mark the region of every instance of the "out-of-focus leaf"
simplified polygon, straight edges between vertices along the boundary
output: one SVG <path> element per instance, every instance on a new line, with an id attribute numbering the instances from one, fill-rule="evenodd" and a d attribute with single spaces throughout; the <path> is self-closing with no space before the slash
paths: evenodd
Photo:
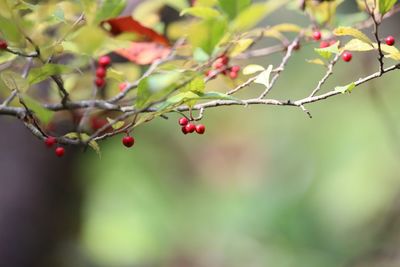
<path id="1" fill-rule="evenodd" d="M 254 82 L 255 83 L 261 84 L 265 86 L 267 89 L 270 85 L 270 76 L 273 69 L 273 66 L 271 65 L 269 65 L 268 68 L 259 74 Z"/>
<path id="2" fill-rule="evenodd" d="M 228 15 L 230 19 L 234 19 L 239 13 L 250 5 L 252 1 L 250 0 L 234 0 L 236 1 L 228 0 L 219 0 L 219 5 L 224 12 Z"/>
<path id="3" fill-rule="evenodd" d="M 379 10 L 382 15 L 386 14 L 386 13 L 392 9 L 395 4 L 396 4 L 397 0 L 379 0 Z"/>
<path id="4" fill-rule="evenodd" d="M 29 85 L 27 81 L 21 77 L 21 75 L 15 72 L 8 70 L 7 70 L 0 73 L 0 76 L 5 85 L 11 90 L 15 90 L 16 89 L 22 92 L 25 92 L 29 87 Z"/>
<path id="5" fill-rule="evenodd" d="M 283 24 L 279 24 L 269 28 L 279 32 L 299 32 L 303 29 L 301 27 L 295 24 L 287 23 L 281 23 Z"/>
<path id="6" fill-rule="evenodd" d="M 57 64 L 47 64 L 41 67 L 31 69 L 27 78 L 29 84 L 35 84 L 47 79 L 51 76 L 53 75 L 69 73 L 73 71 L 73 69 L 72 68 L 65 65 Z"/>
<path id="7" fill-rule="evenodd" d="M 263 19 L 268 15 L 287 3 L 289 1 L 287 0 L 278 1 L 274 0 L 270 0 L 265 3 L 255 3 L 249 6 L 239 13 L 235 19 L 232 23 L 232 29 L 235 31 L 242 31 L 247 30 L 257 25 Z"/>
<path id="8" fill-rule="evenodd" d="M 253 43 L 254 42 L 253 39 L 242 39 L 238 41 L 234 44 L 234 45 L 232 49 L 229 54 L 231 56 L 229 57 L 234 57 L 240 54 L 248 49 Z"/>
<path id="9" fill-rule="evenodd" d="M 196 7 L 192 7 L 182 10 L 183 11 L 179 14 L 182 16 L 183 16 L 187 14 L 197 17 L 205 19 L 208 19 L 217 17 L 221 15 L 216 9 L 208 7 L 198 6 L 194 6 Z"/>
<path id="10" fill-rule="evenodd" d="M 318 58 L 317 59 L 307 60 L 305 60 L 309 63 L 319 65 L 325 65 L 325 62 Z"/>
<path id="11" fill-rule="evenodd" d="M 101 6 L 98 11 L 97 9 L 95 23 L 100 23 L 101 21 L 109 19 L 118 16 L 123 10 L 126 4 L 126 0 L 106 0 L 108 1 L 103 1 Z"/>
<path id="12" fill-rule="evenodd" d="M 266 70 L 265 69 L 263 66 L 254 64 L 251 64 L 244 67 L 243 71 L 242 71 L 244 75 L 249 75 L 262 71 Z"/>
<path id="13" fill-rule="evenodd" d="M 114 35 L 119 35 L 123 33 L 134 33 L 145 37 L 149 39 L 154 42 L 161 44 L 165 46 L 169 46 L 169 42 L 166 37 L 149 28 L 144 26 L 139 22 L 134 19 L 130 16 L 126 16 L 124 17 L 120 17 L 106 20 L 102 22 L 103 25 L 107 23 L 110 27 L 110 33 Z"/>
<path id="14" fill-rule="evenodd" d="M 158 59 L 162 59 L 168 56 L 171 50 L 170 48 L 153 42 L 132 42 L 130 47 L 117 49 L 115 52 L 120 55 L 137 64 L 142 65 L 147 65 L 152 63 Z"/>
<path id="15" fill-rule="evenodd" d="M 23 99 L 28 108 L 33 111 L 36 117 L 44 124 L 48 124 L 52 119 L 55 113 L 43 107 L 42 104 L 37 101 L 29 96 L 25 94 L 23 94 Z"/>
<path id="16" fill-rule="evenodd" d="M 177 83 L 181 77 L 181 74 L 177 72 L 168 72 L 170 73 L 155 74 L 144 79 L 139 83 L 138 88 L 136 103 L 135 104 L 136 108 L 140 109 L 145 107 L 150 104 L 158 101 L 169 95 L 176 87 Z"/>

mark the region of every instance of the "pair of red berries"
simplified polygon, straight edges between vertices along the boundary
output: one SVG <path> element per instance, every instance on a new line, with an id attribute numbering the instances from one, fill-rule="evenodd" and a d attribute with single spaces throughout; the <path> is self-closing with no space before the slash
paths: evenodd
<path id="1" fill-rule="evenodd" d="M 106 83 L 105 78 L 107 74 L 107 68 L 111 63 L 111 58 L 108 56 L 103 56 L 99 58 L 98 62 L 98 66 L 96 70 L 96 78 L 95 83 L 98 88 L 100 88 L 104 87 Z"/>
<path id="2" fill-rule="evenodd" d="M 135 140 L 132 136 L 126 135 L 128 136 L 124 136 L 122 139 L 122 142 L 125 147 L 129 148 L 133 146 L 135 142 Z"/>
<path id="3" fill-rule="evenodd" d="M 195 124 L 189 122 L 189 121 L 187 118 L 183 117 L 184 118 L 180 118 L 178 122 L 182 127 L 181 129 L 183 133 L 183 134 L 187 135 L 186 134 L 195 132 L 199 134 L 204 134 L 205 132 L 205 126 L 202 124 L 195 125 Z"/>
<path id="4" fill-rule="evenodd" d="M 223 55 L 222 55 L 215 60 L 212 66 L 212 69 L 207 71 L 206 76 L 210 78 L 215 78 L 218 73 L 220 72 L 224 75 L 228 74 L 231 79 L 236 79 L 238 76 L 240 70 L 240 66 L 236 65 L 231 67 L 228 66 L 229 62 L 229 58 L 227 56 Z"/>
<path id="5" fill-rule="evenodd" d="M 48 148 L 50 148 L 54 146 L 57 142 L 56 138 L 51 136 L 49 136 L 45 139 L 45 143 Z M 59 146 L 55 148 L 55 153 L 57 157 L 61 157 L 64 156 L 65 152 L 65 151 L 64 147 Z"/>
<path id="6" fill-rule="evenodd" d="M 7 49 L 8 47 L 8 43 L 4 40 L 0 40 L 0 49 L 3 50 Z"/>

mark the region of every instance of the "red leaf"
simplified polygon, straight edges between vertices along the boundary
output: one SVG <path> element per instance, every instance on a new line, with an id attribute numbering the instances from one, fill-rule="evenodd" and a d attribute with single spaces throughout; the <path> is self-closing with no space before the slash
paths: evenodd
<path id="1" fill-rule="evenodd" d="M 145 65 L 150 64 L 156 60 L 164 58 L 170 53 L 171 49 L 162 45 L 158 44 L 154 42 L 133 42 L 129 48 L 122 48 L 115 51 L 118 54 L 137 64 L 141 65 Z"/>
<path id="2" fill-rule="evenodd" d="M 144 26 L 139 22 L 135 20 L 130 16 L 123 17 L 113 18 L 100 23 L 103 25 L 107 23 L 111 26 L 110 33 L 114 35 L 118 35 L 122 33 L 129 32 L 135 33 L 146 37 L 150 40 L 157 43 L 165 46 L 169 46 L 169 42 L 166 37 L 158 33 L 150 28 Z"/>

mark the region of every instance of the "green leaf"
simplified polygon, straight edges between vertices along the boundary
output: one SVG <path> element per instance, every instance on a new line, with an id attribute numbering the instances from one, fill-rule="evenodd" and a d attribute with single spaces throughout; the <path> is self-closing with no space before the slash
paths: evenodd
<path id="1" fill-rule="evenodd" d="M 198 47 L 194 50 L 193 57 L 196 62 L 204 62 L 208 60 L 209 60 L 210 57 L 202 48 Z"/>
<path id="2" fill-rule="evenodd" d="M 334 90 L 339 92 L 343 93 L 343 94 L 347 92 L 350 93 L 351 93 L 351 92 L 356 86 L 353 81 L 353 83 L 347 84 L 349 85 L 335 87 L 335 89 Z"/>
<path id="3" fill-rule="evenodd" d="M 321 56 L 327 59 L 329 59 L 332 55 L 332 53 L 337 54 L 341 53 L 340 52 L 339 47 L 340 41 L 339 41 L 334 44 L 328 47 L 324 48 L 315 48 L 314 50 Z"/>
<path id="4" fill-rule="evenodd" d="M 228 15 L 230 19 L 234 19 L 239 13 L 250 5 L 252 1 L 250 0 L 234 0 L 236 1 L 228 0 L 219 0 L 219 5 L 224 12 Z"/>
<path id="5" fill-rule="evenodd" d="M 48 124 L 52 119 L 55 114 L 55 112 L 49 110 L 43 107 L 42 104 L 29 96 L 25 94 L 23 95 L 23 99 L 28 108 L 33 111 L 36 117 L 44 124 Z"/>
<path id="6" fill-rule="evenodd" d="M 136 103 L 136 108 L 140 109 L 145 107 L 150 104 L 161 100 L 175 90 L 177 83 L 181 77 L 181 74 L 177 72 L 168 72 L 170 73 L 155 74 L 144 79 L 139 83 L 138 88 Z"/>
<path id="7" fill-rule="evenodd" d="M 265 86 L 267 88 L 269 88 L 270 84 L 270 76 L 273 69 L 273 66 L 271 65 L 269 65 L 268 68 L 259 74 L 254 82 L 255 83 L 261 84 Z"/>
<path id="8" fill-rule="evenodd" d="M 81 133 L 79 134 L 75 132 L 71 132 L 66 134 L 65 133 L 64 137 L 75 140 L 79 140 L 80 139 L 85 142 L 87 142 L 90 138 L 90 136 L 89 135 L 85 133 Z M 89 146 L 97 153 L 100 158 L 101 156 L 101 154 L 100 147 L 96 141 L 92 140 L 89 142 Z"/>
<path id="9" fill-rule="evenodd" d="M 0 76 L 5 85 L 11 90 L 13 90 L 17 89 L 18 91 L 25 92 L 29 87 L 29 85 L 27 81 L 21 77 L 21 75 L 15 72 L 8 70 L 1 72 Z"/>
<path id="10" fill-rule="evenodd" d="M 383 15 L 392 9 L 395 4 L 396 4 L 397 0 L 379 0 L 379 10 L 382 15 Z"/>
<path id="11" fill-rule="evenodd" d="M 50 76 L 55 75 L 69 73 L 73 71 L 73 69 L 72 68 L 65 65 L 57 64 L 47 64 L 41 67 L 31 69 L 27 79 L 30 85 L 38 83 L 49 78 Z"/>
<path id="12" fill-rule="evenodd" d="M 23 36 L 20 31 L 16 22 L 11 19 L 10 19 L 0 16 L 0 26 L 1 24 L 0 32 L 2 36 L 2 39 L 6 39 L 9 42 L 18 44 L 22 43 L 24 39 Z"/>
<path id="13" fill-rule="evenodd" d="M 203 76 L 197 76 L 181 89 L 182 92 L 189 91 L 199 93 L 204 92 L 205 86 L 206 86 L 205 83 Z"/>
<path id="14" fill-rule="evenodd" d="M 117 69 L 112 68 L 108 68 L 107 73 L 107 78 L 110 78 L 115 80 L 119 82 L 122 82 L 126 80 L 126 78 L 123 72 L 119 71 L 115 70 Z"/>
<path id="15" fill-rule="evenodd" d="M 103 1 L 103 3 L 101 7 L 97 10 L 97 14 L 95 20 L 96 23 L 100 23 L 101 21 L 116 17 L 122 12 L 125 7 L 126 3 L 126 0 L 106 0 L 108 1 Z"/>
<path id="16" fill-rule="evenodd" d="M 249 64 L 251 65 L 247 65 L 242 71 L 244 75 L 249 75 L 262 71 L 266 70 L 265 69 L 263 66 L 254 64 Z"/>
<path id="17" fill-rule="evenodd" d="M 369 38 L 369 37 L 359 30 L 351 27 L 337 27 L 333 32 L 335 35 L 340 36 L 352 36 L 372 46 L 372 42 Z"/>
<path id="18" fill-rule="evenodd" d="M 218 17 L 221 15 L 217 10 L 209 7 L 197 6 L 188 8 L 182 10 L 180 14 L 181 16 L 189 14 L 190 15 L 201 18 L 206 19 L 208 19 Z"/>
<path id="19" fill-rule="evenodd" d="M 101 48 L 106 41 L 108 41 L 106 32 L 101 29 L 96 25 L 87 25 L 79 29 L 74 37 L 71 41 L 77 47 L 77 51 L 81 54 L 82 53 L 90 56 L 94 56 L 97 50 Z"/>
<path id="20" fill-rule="evenodd" d="M 117 121 L 107 117 L 107 120 L 111 126 L 114 130 L 117 130 L 121 128 L 125 125 L 125 122 L 123 121 Z"/>
<path id="21" fill-rule="evenodd" d="M 284 5 L 289 1 L 285 0 L 278 1 L 274 0 L 270 0 L 265 3 L 255 3 L 249 6 L 239 13 L 235 19 L 232 23 L 232 29 L 235 31 L 244 31 L 249 29 L 255 26 L 262 21 L 265 17 Z"/>

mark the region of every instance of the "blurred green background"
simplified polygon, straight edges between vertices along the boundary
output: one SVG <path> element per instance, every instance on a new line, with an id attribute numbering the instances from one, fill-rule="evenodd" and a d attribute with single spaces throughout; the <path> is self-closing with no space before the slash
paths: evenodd
<path id="1" fill-rule="evenodd" d="M 177 124 L 178 115 L 171 115 L 169 120 L 158 119 L 135 130 L 136 144 L 132 150 L 123 149 L 118 138 L 103 143 L 101 161 L 94 153 L 81 155 L 78 169 L 86 186 L 80 240 L 81 253 L 100 266 L 242 266 L 305 267 L 356 266 L 399 266 L 397 261 L 394 265 L 376 264 L 374 260 L 348 265 L 358 258 L 365 259 L 383 244 L 391 244 L 396 251 L 392 238 L 399 229 L 387 226 L 388 221 L 392 223 L 400 186 L 399 174 L 398 103 L 400 77 L 396 71 L 369 84 L 358 87 L 350 94 L 342 95 L 307 106 L 314 119 L 310 119 L 300 109 L 274 106 L 226 107 L 207 110 L 202 122 L 208 127 L 205 136 L 183 136 Z M 270 96 L 282 99 L 302 98 L 310 93 L 324 73 L 323 67 L 306 63 L 305 59 L 315 58 L 313 51 L 317 44 L 304 47 L 294 55 Z M 375 54 L 361 55 L 356 52 L 351 63 L 339 62 L 333 77 L 324 87 L 325 92 L 338 85 L 343 85 L 376 71 Z M 264 23 L 268 24 L 301 19 L 281 10 Z M 249 61 L 237 61 L 241 66 L 251 63 L 266 65 L 279 63 L 281 55 Z M 394 18 L 384 23 L 385 32 L 398 33 L 398 19 Z M 225 91 L 227 86 L 216 80 L 209 87 Z M 248 95 L 256 95 L 263 88 L 254 86 L 246 90 Z"/>

